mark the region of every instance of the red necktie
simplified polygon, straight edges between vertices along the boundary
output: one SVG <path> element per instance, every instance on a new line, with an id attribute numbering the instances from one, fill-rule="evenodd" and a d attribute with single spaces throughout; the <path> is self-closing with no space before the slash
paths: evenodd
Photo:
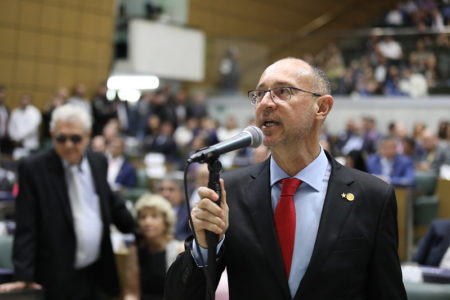
<path id="1" fill-rule="evenodd" d="M 296 219 L 296 215 L 294 201 L 294 196 L 297 189 L 301 182 L 298 178 L 286 178 L 281 180 L 282 188 L 279 201 L 274 213 L 275 220 L 275 224 L 281 249 L 287 277 L 289 277 L 293 252 L 295 237 Z"/>

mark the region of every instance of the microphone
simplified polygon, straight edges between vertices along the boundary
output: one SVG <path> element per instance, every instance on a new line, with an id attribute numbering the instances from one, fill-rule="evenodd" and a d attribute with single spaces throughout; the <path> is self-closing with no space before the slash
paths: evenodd
<path id="1" fill-rule="evenodd" d="M 253 126 L 248 126 L 240 133 L 235 136 L 214 145 L 201 149 L 197 152 L 191 155 L 187 161 L 188 163 L 199 162 L 205 162 L 208 158 L 216 157 L 222 154 L 238 149 L 242 148 L 249 147 L 255 148 L 261 145 L 263 140 L 263 134 L 259 127 Z"/>

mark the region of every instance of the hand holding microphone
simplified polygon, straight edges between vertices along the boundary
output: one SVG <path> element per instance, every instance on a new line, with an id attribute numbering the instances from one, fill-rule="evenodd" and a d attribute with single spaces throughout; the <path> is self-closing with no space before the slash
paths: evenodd
<path id="1" fill-rule="evenodd" d="M 192 210 L 191 214 L 198 242 L 201 247 L 208 248 L 206 240 L 206 235 L 205 230 L 207 230 L 218 235 L 221 241 L 229 225 L 228 218 L 229 209 L 226 200 L 226 193 L 224 189 L 224 183 L 222 179 L 220 180 L 221 192 L 221 201 L 220 206 L 215 203 L 219 200 L 218 194 L 211 189 L 204 187 L 199 188 L 198 193 L 200 197 L 200 201 L 197 202 Z"/>
<path id="2" fill-rule="evenodd" d="M 223 180 L 220 178 L 220 192 L 218 186 L 215 190 L 205 187 L 200 187 L 198 193 L 201 200 L 196 204 L 191 213 L 195 231 L 199 245 L 204 248 L 207 248 L 209 243 L 205 230 L 218 235 L 220 241 L 228 227 L 228 206 L 226 202 L 226 197 Z M 211 160 L 216 159 L 222 154 L 245 147 L 257 147 L 261 145 L 263 138 L 263 133 L 258 127 L 252 126 L 248 126 L 239 134 L 222 142 L 200 150 L 192 155 L 188 160 L 188 163 L 197 162 L 211 162 Z M 210 174 L 210 182 L 211 180 L 211 172 Z M 216 180 L 218 181 L 218 174 Z"/>

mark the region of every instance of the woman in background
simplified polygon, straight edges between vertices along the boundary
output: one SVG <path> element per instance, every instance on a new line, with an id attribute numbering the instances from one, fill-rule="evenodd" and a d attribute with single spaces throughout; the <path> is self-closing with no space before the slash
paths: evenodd
<path id="1" fill-rule="evenodd" d="M 136 245 L 130 248 L 130 258 L 128 262 L 126 295 L 125 300 L 137 299 L 146 300 L 163 300 L 164 282 L 166 272 L 179 253 L 183 250 L 183 243 L 174 239 L 173 232 L 176 218 L 170 203 L 163 197 L 159 195 L 145 194 L 138 199 L 136 206 L 138 225 L 138 232 L 136 238 Z"/>

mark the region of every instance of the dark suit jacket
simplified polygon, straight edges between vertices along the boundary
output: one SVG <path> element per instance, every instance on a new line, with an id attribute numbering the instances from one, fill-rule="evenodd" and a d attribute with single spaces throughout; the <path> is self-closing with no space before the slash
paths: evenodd
<path id="1" fill-rule="evenodd" d="M 64 293 L 67 293 L 74 270 L 76 243 L 73 220 L 62 161 L 52 148 L 19 163 L 19 193 L 16 203 L 16 227 L 13 252 L 13 258 L 16 280 L 33 281 L 41 284 L 45 287 L 48 299 L 65 299 Z M 106 158 L 102 154 L 88 152 L 87 157 L 92 173 L 96 190 L 99 198 L 103 228 L 100 257 L 96 267 L 99 275 L 97 284 L 107 294 L 116 295 L 119 290 L 119 285 L 116 267 L 110 239 L 109 224 L 113 223 L 122 231 L 131 232 L 135 226 L 134 220 L 122 202 L 112 193 L 106 180 L 107 168 Z"/>
<path id="2" fill-rule="evenodd" d="M 192 234 L 192 233 L 189 226 L 189 217 L 188 210 L 185 203 L 181 204 L 177 211 L 176 218 L 175 231 L 174 235 L 177 240 L 184 240 Z"/>
<path id="3" fill-rule="evenodd" d="M 389 177 L 393 185 L 404 186 L 413 186 L 415 183 L 415 169 L 413 161 L 409 157 L 402 155 L 396 155 L 393 162 L 392 171 Z M 381 157 L 377 154 L 373 154 L 368 157 L 367 164 L 368 172 L 377 175 L 381 175 L 382 173 Z"/>
<path id="4" fill-rule="evenodd" d="M 129 188 L 131 188 L 136 187 L 137 183 L 137 176 L 136 171 L 132 165 L 126 160 L 125 159 L 122 165 L 116 178 L 115 182 L 118 183 L 124 187 Z"/>
<path id="5" fill-rule="evenodd" d="M 329 156 L 332 169 L 316 241 L 310 263 L 294 298 L 296 300 L 344 300 L 360 300 L 364 299 L 383 300 L 406 299 L 397 251 L 397 216 L 395 195 L 392 186 L 366 173 L 344 167 Z M 260 164 L 237 170 L 224 175 L 228 203 L 230 210 L 230 225 L 225 237 L 223 252 L 219 255 L 217 279 L 223 267 L 227 267 L 230 296 L 232 300 L 250 299 L 267 300 L 292 299 L 289 290 L 273 220 L 273 210 L 271 206 L 269 161 Z M 180 255 L 169 271 L 166 282 L 166 299 L 204 299 L 205 281 L 201 269 L 197 267 L 191 256 L 188 241 L 186 253 Z M 348 201 L 342 194 L 352 193 L 355 201 Z"/>
<path id="6" fill-rule="evenodd" d="M 442 219 L 433 221 L 427 233 L 423 238 L 419 244 L 417 252 L 412 260 L 422 265 L 435 266 L 439 266 L 443 257 L 447 250 L 450 246 L 450 219 Z"/>

